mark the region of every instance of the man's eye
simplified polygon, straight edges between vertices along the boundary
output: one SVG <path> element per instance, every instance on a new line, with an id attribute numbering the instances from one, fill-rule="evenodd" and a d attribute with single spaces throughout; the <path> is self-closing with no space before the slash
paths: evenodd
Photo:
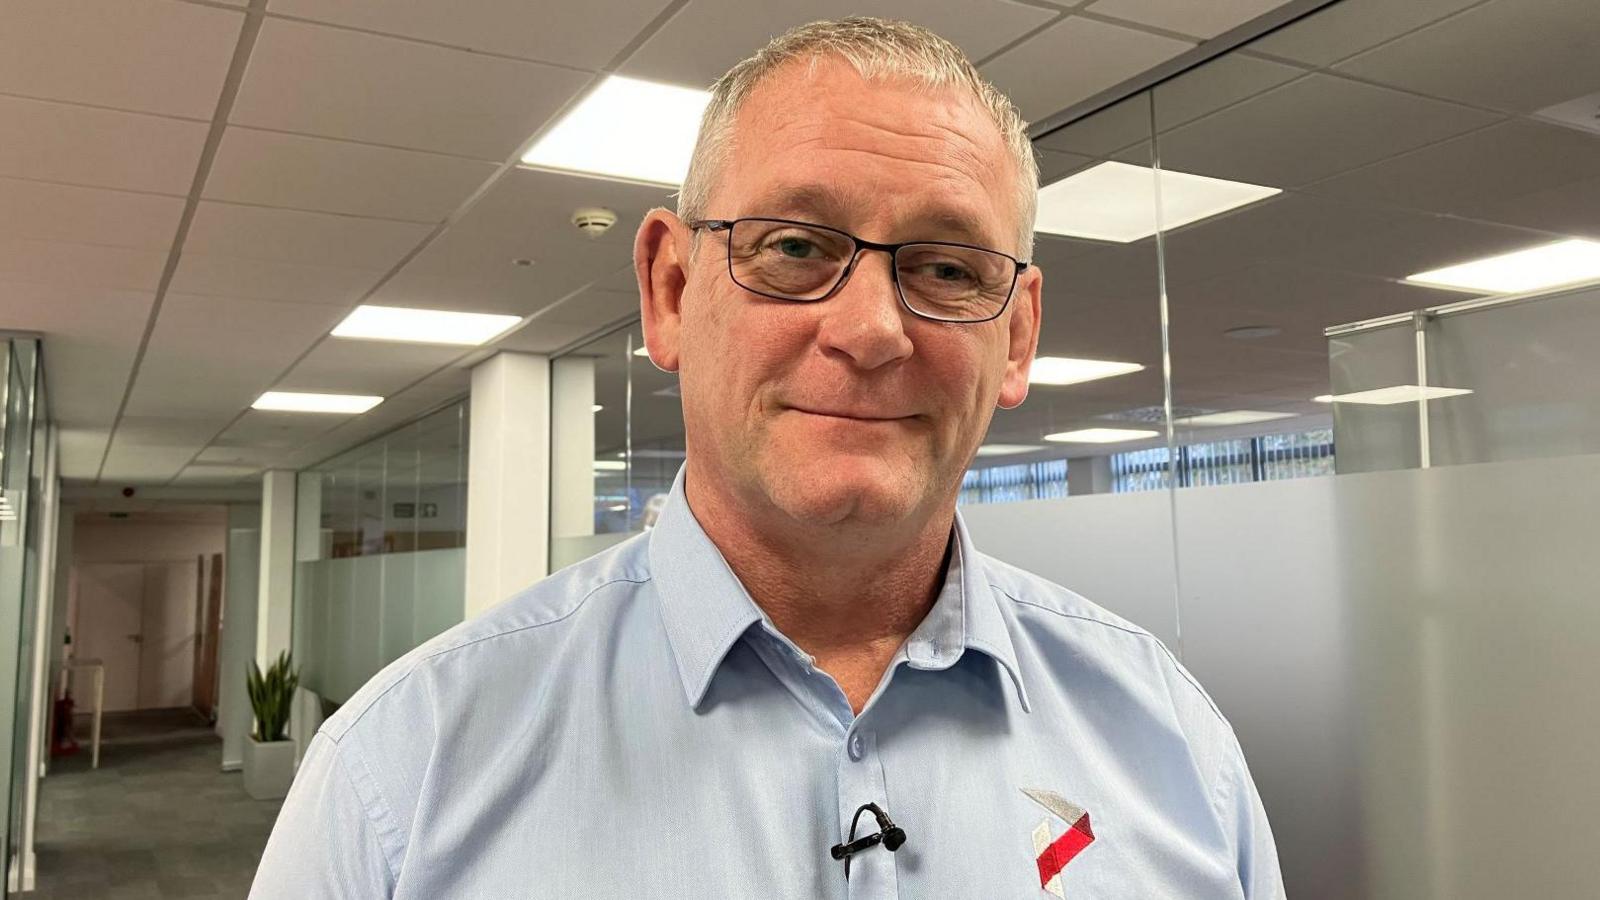
<path id="1" fill-rule="evenodd" d="M 793 258 L 801 259 L 814 257 L 817 250 L 816 245 L 810 241 L 800 237 L 780 237 L 773 241 L 770 245 L 783 255 Z"/>

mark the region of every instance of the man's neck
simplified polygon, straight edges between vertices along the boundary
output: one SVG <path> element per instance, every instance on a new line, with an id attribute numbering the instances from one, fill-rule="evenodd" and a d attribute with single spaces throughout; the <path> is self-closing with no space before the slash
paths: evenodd
<path id="1" fill-rule="evenodd" d="M 771 522 L 751 517 L 748 506 L 690 475 L 686 479 L 686 495 L 697 520 L 753 599 L 785 636 L 817 659 L 816 664 L 835 678 L 858 713 L 900 646 L 926 616 L 942 586 L 954 513 L 951 507 L 892 529 L 849 525 L 811 526 L 776 515 Z"/>

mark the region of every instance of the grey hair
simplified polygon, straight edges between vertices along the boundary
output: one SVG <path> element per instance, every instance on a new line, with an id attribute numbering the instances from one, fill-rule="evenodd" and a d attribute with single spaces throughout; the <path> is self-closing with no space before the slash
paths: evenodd
<path id="1" fill-rule="evenodd" d="M 710 101 L 703 115 L 690 167 L 677 201 L 678 215 L 690 221 L 706 217 L 710 191 L 720 168 L 731 153 L 734 119 L 751 92 L 775 71 L 790 61 L 838 57 L 851 64 L 863 78 L 906 77 L 932 88 L 951 86 L 970 90 L 997 126 L 1015 164 L 1018 181 L 1016 247 L 1021 259 L 1030 259 L 1033 251 L 1033 231 L 1037 206 L 1038 168 L 1024 120 L 1011 100 L 983 78 L 958 46 L 924 28 L 900 21 L 854 16 L 831 21 L 820 21 L 793 28 L 734 66 L 712 86 Z"/>

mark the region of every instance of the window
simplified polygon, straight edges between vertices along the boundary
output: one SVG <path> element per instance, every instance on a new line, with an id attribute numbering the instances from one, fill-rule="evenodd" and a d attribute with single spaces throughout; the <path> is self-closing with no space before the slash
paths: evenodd
<path id="1" fill-rule="evenodd" d="M 1310 431 L 1185 445 L 1178 448 L 1176 466 L 1170 465 L 1167 447 L 1116 454 L 1111 459 L 1114 492 L 1121 493 L 1165 488 L 1170 484 L 1173 471 L 1177 473 L 1179 487 L 1244 483 L 1334 474 L 1334 450 L 1332 429 L 1318 429 Z"/>
<path id="2" fill-rule="evenodd" d="M 966 473 L 958 499 L 959 504 L 1012 502 L 1022 500 L 1064 497 L 1068 495 L 1067 460 L 1058 459 L 1029 463 L 995 466 L 970 470 Z"/>

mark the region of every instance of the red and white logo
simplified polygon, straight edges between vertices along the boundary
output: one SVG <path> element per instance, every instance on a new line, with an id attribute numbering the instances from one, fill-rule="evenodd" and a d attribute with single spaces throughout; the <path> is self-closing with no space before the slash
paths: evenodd
<path id="1" fill-rule="evenodd" d="M 1095 840 L 1088 811 L 1071 803 L 1057 793 L 1051 791 L 1023 788 L 1023 793 L 1065 823 L 1065 831 L 1053 840 L 1051 819 L 1042 820 L 1033 830 L 1032 836 L 1041 888 L 1059 898 L 1065 898 L 1060 875 L 1062 869 Z"/>

